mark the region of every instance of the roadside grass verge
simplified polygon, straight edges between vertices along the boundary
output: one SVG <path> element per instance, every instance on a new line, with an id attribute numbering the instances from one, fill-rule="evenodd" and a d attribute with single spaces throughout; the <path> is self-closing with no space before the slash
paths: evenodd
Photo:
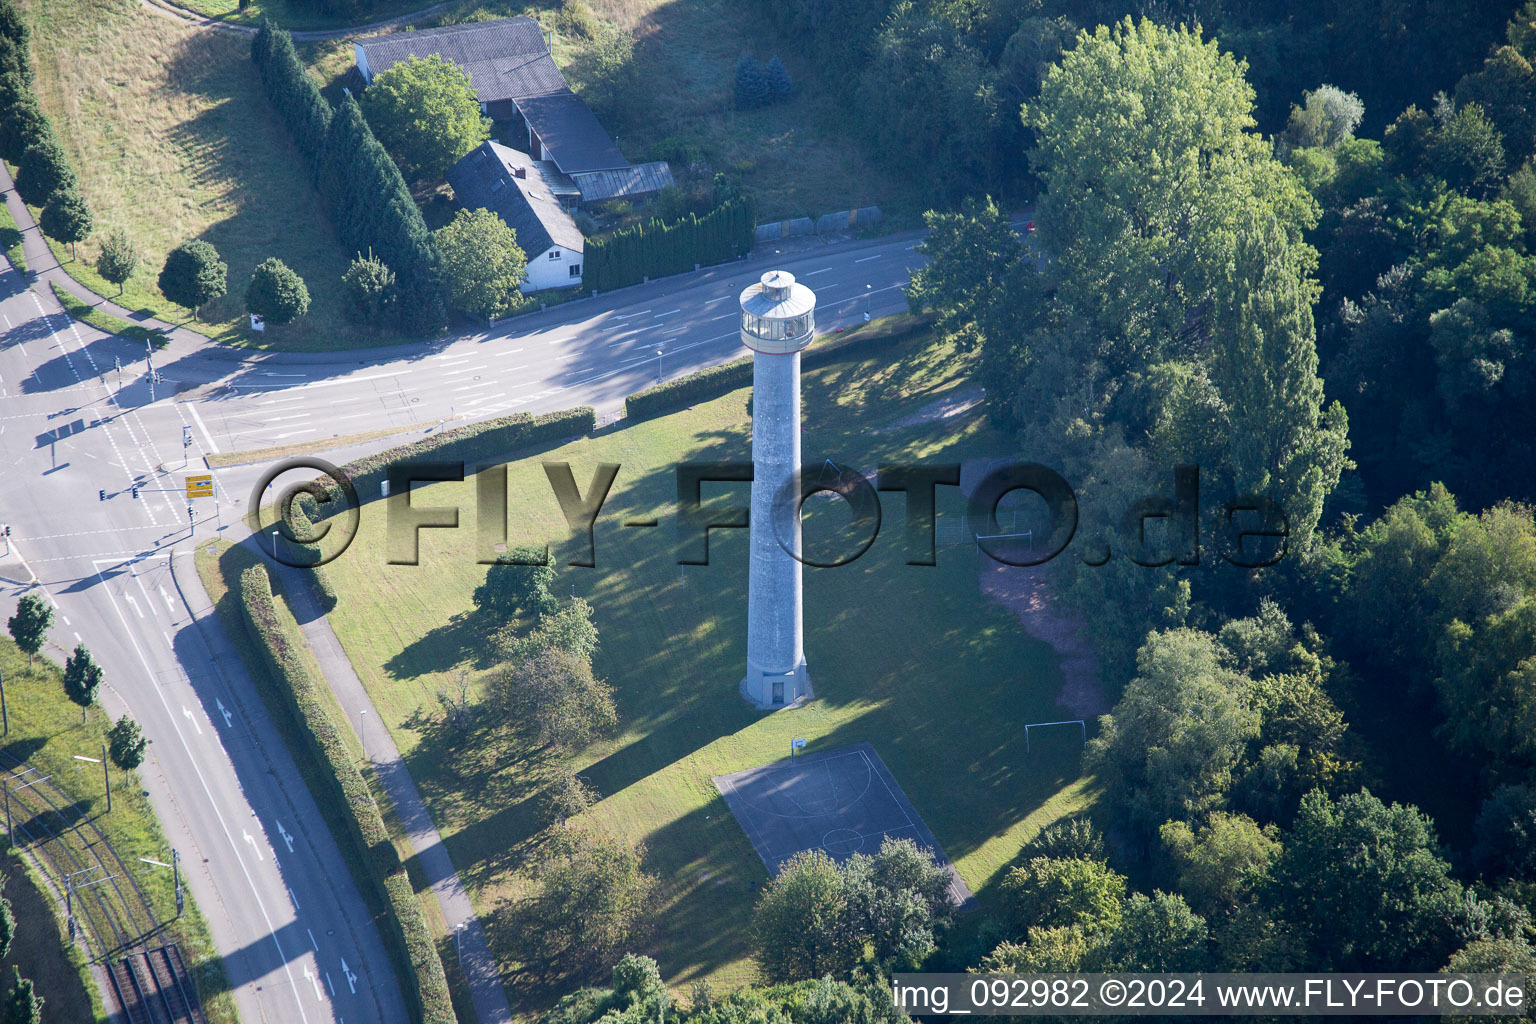
<path id="1" fill-rule="evenodd" d="M 167 342 L 162 333 L 122 319 L 107 313 L 88 304 L 51 280 L 50 285 L 56 297 L 70 317 L 107 333 L 163 347 Z"/>
<path id="2" fill-rule="evenodd" d="M 36 93 L 72 159 L 82 192 L 94 211 L 96 233 L 71 260 L 68 246 L 51 243 L 62 267 L 85 286 L 122 305 L 236 345 L 295 351 L 346 350 L 402 340 L 353 325 L 343 315 L 340 279 L 352 255 L 342 250 L 296 150 L 262 91 L 246 38 L 183 26 L 134 4 L 111 0 L 23 0 L 37 68 Z M 202 307 L 200 322 L 161 295 L 155 283 L 168 251 L 191 238 L 212 242 L 228 266 L 228 294 Z M 254 266 L 271 255 L 281 258 L 304 279 L 313 299 L 309 314 L 292 324 L 254 334 L 245 325 L 244 294 Z M 139 265 L 121 297 L 92 268 L 99 241 L 115 228 L 124 230 L 138 251 Z"/>
<path id="3" fill-rule="evenodd" d="M 63 698 L 62 671 L 53 661 L 40 657 L 29 670 L 26 656 L 7 638 L 0 640 L 0 671 L 4 674 L 10 729 L 3 748 L 32 766 L 76 802 L 77 813 L 96 822 L 147 899 L 165 938 L 179 943 L 210 1022 L 237 1024 L 238 1018 L 221 961 L 214 949 L 205 922 L 188 894 L 185 913 L 177 920 L 171 872 L 140 862 L 142 856 L 164 863 L 170 861 L 170 849 L 138 778 L 113 768 L 113 807 L 107 811 L 101 766 L 75 760 L 75 755 L 99 757 L 111 720 L 98 705 L 90 709 L 82 726 L 78 707 Z M 94 981 L 84 972 L 81 982 L 94 992 Z M 70 845 L 79 841 L 66 832 L 60 842 Z M 7 874 L 14 874 L 14 859 L 7 862 Z M 74 958 L 83 970 L 83 958 Z M 119 883 L 128 892 L 126 879 Z"/>
<path id="4" fill-rule="evenodd" d="M 17 271 L 25 277 L 27 273 L 27 265 L 23 249 L 21 232 L 5 203 L 0 203 L 0 249 L 3 249 L 5 256 Z"/>
<path id="5" fill-rule="evenodd" d="M 740 530 L 712 530 L 709 566 L 680 568 L 673 519 L 678 461 L 750 459 L 748 389 L 740 389 L 680 412 L 602 432 L 508 464 L 508 544 L 544 544 L 568 533 L 542 464 L 567 461 L 583 489 L 596 462 L 618 462 L 622 468 L 596 527 L 596 570 L 563 569 L 554 592 L 590 600 L 602 638 L 595 669 L 616 688 L 623 731 L 558 765 L 488 725 L 464 735 L 444 726 L 436 698 L 464 671 L 476 696 L 494 663 L 469 595 L 484 577 L 473 519 L 478 479 L 416 487 L 411 503 L 464 509 L 459 530 L 422 530 L 419 566 L 387 565 L 385 503 L 365 504 L 356 542 L 326 569 L 341 599 L 329 618 L 397 743 L 490 929 L 510 991 L 525 1011 L 547 1005 L 557 993 L 535 988 L 510 957 L 500 906 L 527 891 L 525 869 L 543 821 L 539 779 L 561 768 L 581 773 L 604 798 L 582 816 L 598 827 L 647 843 L 647 868 L 661 877 L 657 933 L 646 946 L 674 987 L 700 979 L 731 988 L 754 977 L 745 932 L 765 871 L 710 781 L 712 776 L 786 757 L 791 738 L 806 737 L 813 751 L 867 740 L 875 745 L 984 905 L 996 897 L 991 885 L 1040 826 L 1091 804 L 1096 792 L 1079 771 L 1080 740 L 1050 737 L 1025 756 L 1021 724 L 1055 717 L 1060 678 L 1053 653 L 978 592 L 976 556 L 969 547 L 941 547 L 937 567 L 907 567 L 900 496 L 883 494 L 885 529 L 867 555 L 850 566 L 805 572 L 806 648 L 818 699 L 804 709 L 762 717 L 739 700 L 736 686 L 745 668 L 747 536 Z M 804 372 L 804 464 L 814 469 L 826 459 L 870 473 L 881 461 L 949 461 L 1007 453 L 1009 442 L 974 415 L 870 434 L 968 382 L 969 358 L 926 330 L 890 347 Z M 816 499 L 808 503 L 807 542 L 847 551 L 846 510 Z M 745 501 L 746 487 L 710 485 L 707 500 L 732 506 Z M 940 488 L 940 512 L 955 515 L 963 503 L 953 488 Z M 659 530 L 624 530 L 623 520 L 664 519 Z M 573 553 L 556 544 L 557 566 Z"/>

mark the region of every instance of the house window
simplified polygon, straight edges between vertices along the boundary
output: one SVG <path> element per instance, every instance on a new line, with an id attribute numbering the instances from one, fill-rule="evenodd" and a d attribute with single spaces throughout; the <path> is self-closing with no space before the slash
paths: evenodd
<path id="1" fill-rule="evenodd" d="M 561 251 L 558 249 L 551 249 L 548 254 L 548 259 L 554 261 L 561 260 Z"/>
<path id="2" fill-rule="evenodd" d="M 571 264 L 569 267 L 569 276 L 573 278 L 579 277 L 581 273 L 581 264 Z"/>

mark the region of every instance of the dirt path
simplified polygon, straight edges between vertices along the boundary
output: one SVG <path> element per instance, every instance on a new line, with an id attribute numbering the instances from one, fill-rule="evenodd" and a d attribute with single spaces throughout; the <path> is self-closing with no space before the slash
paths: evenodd
<path id="1" fill-rule="evenodd" d="M 1057 653 L 1063 678 L 1062 688 L 1057 697 L 1057 704 L 1071 713 L 1073 717 L 1091 721 L 1108 711 L 1109 707 L 1099 680 L 1097 657 L 1081 615 L 1052 596 L 1051 585 L 1062 579 L 1051 565 L 1026 568 L 1002 565 L 989 560 L 979 574 L 979 585 L 984 595 L 1013 613 L 1030 636 L 1049 645 Z"/>
<path id="2" fill-rule="evenodd" d="M 301 30 L 290 32 L 294 42 L 321 41 L 368 34 L 420 20 L 452 6 L 455 0 L 446 1 L 395 17 L 362 25 L 323 30 Z M 147 9 L 194 27 L 205 27 L 234 34 L 255 35 L 255 26 L 228 23 L 219 17 L 208 17 L 179 6 L 170 0 L 140 0 L 140 4 Z"/>

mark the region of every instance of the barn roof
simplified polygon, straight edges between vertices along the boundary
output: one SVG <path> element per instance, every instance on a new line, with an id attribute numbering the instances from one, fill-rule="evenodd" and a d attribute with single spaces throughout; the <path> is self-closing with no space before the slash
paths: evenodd
<path id="1" fill-rule="evenodd" d="M 562 173 L 569 175 L 586 172 L 626 168 L 630 165 L 613 141 L 584 102 L 568 89 L 559 92 L 521 98 L 517 102 L 517 107 L 544 145 L 550 157 Z"/>
<path id="2" fill-rule="evenodd" d="M 355 40 L 356 45 L 366 57 L 370 75 L 376 75 L 411 57 L 423 58 L 436 54 L 466 71 L 480 103 L 514 100 L 568 90 L 567 83 L 549 53 L 542 31 L 534 20 L 523 16 L 431 29 L 397 32 Z"/>
<path id="3" fill-rule="evenodd" d="M 516 232 L 518 244 L 531 260 L 555 245 L 579 253 L 584 249 L 584 238 L 567 211 L 561 206 L 530 156 L 489 140 L 455 163 L 446 176 L 461 207 L 467 209 L 487 208 L 499 216 Z"/>

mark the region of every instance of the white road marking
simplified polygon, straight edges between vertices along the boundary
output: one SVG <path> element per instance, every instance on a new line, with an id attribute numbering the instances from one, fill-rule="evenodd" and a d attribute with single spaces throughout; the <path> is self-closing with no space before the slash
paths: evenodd
<path id="1" fill-rule="evenodd" d="M 144 614 L 135 600 L 131 595 L 124 595 L 125 598 L 141 619 L 145 618 Z"/>
<path id="2" fill-rule="evenodd" d="M 318 1002 L 324 1002 L 324 994 L 320 987 L 319 982 L 306 962 L 303 968 L 304 977 L 311 982 L 314 988 L 315 994 Z"/>
<path id="3" fill-rule="evenodd" d="M 225 719 L 227 728 L 232 726 L 232 717 L 231 713 L 222 703 L 222 701 L 216 698 L 216 704 L 222 716 Z"/>
<path id="4" fill-rule="evenodd" d="M 284 841 L 287 846 L 290 853 L 293 853 L 293 837 L 283 827 L 280 821 L 274 819 L 277 828 Z"/>
<path id="5" fill-rule="evenodd" d="M 451 393 L 457 393 L 497 386 L 497 381 L 483 381 L 482 382 L 451 389 Z"/>
<path id="6" fill-rule="evenodd" d="M 877 254 L 857 259 L 852 262 L 860 263 L 880 258 L 882 258 L 883 254 Z"/>
<path id="7" fill-rule="evenodd" d="M 311 929 L 305 928 L 311 940 L 314 951 L 318 952 L 319 950 L 318 944 Z"/>
<path id="8" fill-rule="evenodd" d="M 170 611 L 174 616 L 175 609 L 171 599 L 162 584 L 161 584 L 158 589 L 164 600 L 169 612 Z"/>
<path id="9" fill-rule="evenodd" d="M 354 995 L 356 991 L 355 984 L 357 977 L 349 968 L 344 958 L 341 958 L 341 966 L 350 988 Z"/>
<path id="10" fill-rule="evenodd" d="M 612 319 L 617 320 L 622 320 L 637 316 L 643 315 L 651 312 L 650 309 L 640 311 L 626 314 L 618 314 L 613 316 Z"/>
<path id="11" fill-rule="evenodd" d="M 335 987 L 328 972 L 325 972 L 326 982 L 332 996 L 334 999 L 335 993 Z M 344 1024 L 343 1020 L 342 1024 Z"/>
<path id="12" fill-rule="evenodd" d="M 813 276 L 830 272 L 836 268 L 828 267 L 813 271 L 802 276 L 806 277 Z"/>
<path id="13" fill-rule="evenodd" d="M 268 913 L 246 865 L 239 852 L 227 823 L 214 800 L 206 778 L 194 757 L 191 766 L 231 849 L 235 853 L 253 899 L 267 926 L 267 935 L 272 941 L 287 977 L 303 1022 L 307 1023 L 308 1019 L 302 1010 L 296 982 L 278 936 L 278 928 Z M 170 715 L 170 707 L 145 655 L 109 587 L 105 587 L 106 592 L 140 662 L 166 712 Z M 192 758 L 191 749 L 173 718 L 171 722 L 188 757 Z M 100 569 L 101 560 L 92 560 L 98 576 L 103 585 L 107 582 Z"/>
<path id="14" fill-rule="evenodd" d="M 245 841 L 250 845 L 257 856 L 259 861 L 264 861 L 264 857 L 261 853 L 259 845 L 253 837 L 243 829 L 242 831 Z"/>
<path id="15" fill-rule="evenodd" d="M 183 704 L 182 709 L 184 717 L 193 724 L 198 734 L 202 736 L 202 731 L 192 711 Z"/>
<path id="16" fill-rule="evenodd" d="M 275 398 L 259 401 L 254 404 L 263 406 L 296 402 L 306 400 L 307 396 L 300 395 L 289 397 Z"/>
<path id="17" fill-rule="evenodd" d="M 659 314 L 655 314 L 654 318 L 659 319 L 682 312 L 681 308 Z"/>
<path id="18" fill-rule="evenodd" d="M 739 316 L 739 312 L 733 311 L 733 312 L 711 318 L 711 322 L 726 319 L 735 318 Z"/>

